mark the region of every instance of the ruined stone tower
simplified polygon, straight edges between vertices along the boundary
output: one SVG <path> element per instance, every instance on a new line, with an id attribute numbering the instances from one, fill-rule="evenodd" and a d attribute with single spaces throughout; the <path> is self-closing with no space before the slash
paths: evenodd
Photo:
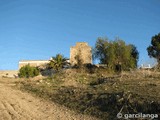
<path id="1" fill-rule="evenodd" d="M 89 47 L 88 43 L 84 42 L 78 42 L 77 41 L 76 46 L 71 47 L 70 50 L 70 61 L 71 65 L 73 65 L 77 64 L 76 56 L 79 55 L 81 58 L 83 62 L 83 64 L 91 63 L 92 65 L 92 50 L 90 46 Z"/>

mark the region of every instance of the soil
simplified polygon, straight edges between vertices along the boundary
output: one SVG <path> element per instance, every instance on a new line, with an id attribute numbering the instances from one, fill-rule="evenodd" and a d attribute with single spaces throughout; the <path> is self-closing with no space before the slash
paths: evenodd
<path id="1" fill-rule="evenodd" d="M 32 95 L 28 93 L 14 88 L 16 79 L 2 78 L 0 78 L 0 120 L 95 120 L 98 118 L 94 118 L 90 116 L 83 115 L 67 109 L 66 107 L 62 106 L 50 101 L 48 101 Z"/>

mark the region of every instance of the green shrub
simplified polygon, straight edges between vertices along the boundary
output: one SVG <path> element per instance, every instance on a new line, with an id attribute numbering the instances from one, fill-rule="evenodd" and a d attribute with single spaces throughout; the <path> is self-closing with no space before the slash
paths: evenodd
<path id="1" fill-rule="evenodd" d="M 24 66 L 20 68 L 18 76 L 21 78 L 26 78 L 38 76 L 39 74 L 40 73 L 38 68 L 37 67 L 33 67 L 28 64 L 29 65 Z"/>

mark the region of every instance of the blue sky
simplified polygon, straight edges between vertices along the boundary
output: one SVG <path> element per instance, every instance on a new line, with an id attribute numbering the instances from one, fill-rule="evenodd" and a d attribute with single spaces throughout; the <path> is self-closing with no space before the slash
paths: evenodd
<path id="1" fill-rule="evenodd" d="M 18 60 L 31 60 L 48 59 L 52 56 L 54 56 L 58 53 L 62 53 L 64 56 L 69 57 L 70 46 L 74 46 L 76 42 L 88 42 L 90 46 L 94 46 L 96 41 L 98 37 L 107 37 L 112 40 L 117 36 L 122 39 L 127 43 L 130 43 L 135 45 L 140 53 L 139 64 L 151 61 L 148 56 L 146 49 L 149 45 L 151 40 L 151 37 L 160 32 L 160 0 L 0 0 L 0 70 L 14 69 L 18 69 Z"/>

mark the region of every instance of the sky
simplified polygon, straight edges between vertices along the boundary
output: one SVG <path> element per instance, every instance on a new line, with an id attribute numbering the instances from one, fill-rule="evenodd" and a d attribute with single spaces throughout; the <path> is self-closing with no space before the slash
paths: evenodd
<path id="1" fill-rule="evenodd" d="M 123 40 L 128 44 L 134 44 L 137 48 L 140 54 L 138 55 L 140 56 L 138 64 L 153 62 L 153 60 L 149 58 L 146 49 L 150 45 L 151 37 L 159 33 L 160 31 L 160 0 L 0 0 L 0 70 L 14 70 L 18 69 L 18 62 L 21 60 L 47 60 L 59 53 L 63 54 L 64 56 L 69 58 L 70 54 L 70 47 L 75 45 L 77 41 L 78 42 L 87 42 L 90 46 L 94 47 L 96 41 L 98 37 L 107 37 L 112 40 L 118 37 Z"/>

